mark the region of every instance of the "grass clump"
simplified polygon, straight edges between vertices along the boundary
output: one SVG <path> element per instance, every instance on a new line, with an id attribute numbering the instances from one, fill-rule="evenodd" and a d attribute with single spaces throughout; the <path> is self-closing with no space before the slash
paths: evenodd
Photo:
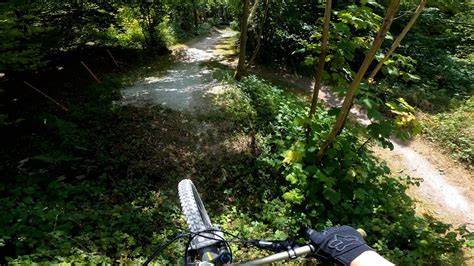
<path id="1" fill-rule="evenodd" d="M 474 98 L 472 97 L 458 108 L 450 112 L 440 113 L 433 116 L 426 116 L 423 120 L 423 134 L 430 140 L 449 151 L 452 158 L 457 160 L 463 163 L 472 169 L 474 166 Z"/>

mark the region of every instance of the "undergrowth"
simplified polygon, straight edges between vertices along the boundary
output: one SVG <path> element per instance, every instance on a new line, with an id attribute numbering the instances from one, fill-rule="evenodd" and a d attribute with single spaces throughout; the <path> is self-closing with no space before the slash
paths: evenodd
<path id="1" fill-rule="evenodd" d="M 271 179 L 280 192 L 262 198 L 262 202 L 251 223 L 259 226 L 263 223 L 273 229 L 275 234 L 282 236 L 294 235 L 302 225 L 319 229 L 338 224 L 347 224 L 365 229 L 368 234 L 368 241 L 375 249 L 394 262 L 401 265 L 412 265 L 446 263 L 458 264 L 462 257 L 460 251 L 463 241 L 456 240 L 458 234 L 465 234 L 463 227 L 455 229 L 449 225 L 415 216 L 414 201 L 404 193 L 410 185 L 416 185 L 418 180 L 407 177 L 393 176 L 386 165 L 378 160 L 359 142 L 356 130 L 350 127 L 346 128 L 330 150 L 321 168 L 314 166 L 315 152 L 334 122 L 334 117 L 324 110 L 318 107 L 317 115 L 311 123 L 311 128 L 314 133 L 313 137 L 309 142 L 305 141 L 304 125 L 307 113 L 307 104 L 301 99 L 252 76 L 235 85 L 220 101 L 227 104 L 228 117 L 232 117 L 246 125 L 252 122 L 261 136 L 259 144 L 259 180 Z M 234 99 L 246 99 L 243 109 L 236 108 Z M 233 229 L 237 232 L 251 230 L 252 225 Z M 242 117 L 244 110 L 247 114 L 247 120 Z"/>
<path id="2" fill-rule="evenodd" d="M 140 164 L 145 156 L 150 156 L 150 151 L 141 149 L 141 140 L 133 139 L 147 124 L 133 122 L 138 117 L 144 117 L 143 113 L 135 116 L 132 108 L 113 106 L 112 101 L 118 98 L 121 78 L 108 78 L 100 85 L 92 85 L 69 96 L 71 104 L 69 114 L 55 114 L 39 112 L 31 118 L 15 124 L 3 126 L 1 130 L 6 135 L 1 144 L 2 173 L 0 185 L 0 263 L 39 263 L 43 264 L 60 263 L 84 263 L 93 264 L 138 263 L 151 253 L 154 247 L 165 240 L 167 236 L 176 232 L 176 225 L 182 226 L 173 190 L 162 191 L 166 181 L 159 173 L 163 168 L 154 168 Z M 175 255 L 171 254 L 166 260 L 158 260 L 165 265 Z M 168 112 L 160 112 L 161 115 L 174 116 Z"/>
<path id="3" fill-rule="evenodd" d="M 400 54 L 410 55 L 411 61 L 410 65 L 416 78 L 405 80 L 396 75 L 392 76 L 386 72 L 380 73 L 376 79 L 379 84 L 371 87 L 373 92 L 385 101 L 402 98 L 422 112 L 424 136 L 438 146 L 450 152 L 453 158 L 459 162 L 472 167 L 472 155 L 473 149 L 472 130 L 469 121 L 472 125 L 472 97 L 474 89 L 473 61 L 472 36 L 473 29 L 469 23 L 459 23 L 449 17 L 454 14 L 459 19 L 469 21 L 469 16 L 472 12 L 472 3 L 457 1 L 456 3 L 463 7 L 455 12 L 438 4 L 425 8 L 415 25 L 406 36 L 397 50 Z M 396 30 L 398 24 L 405 25 L 409 17 L 405 17 L 393 23 Z"/>
<path id="4" fill-rule="evenodd" d="M 11 139 L 14 135 L 19 142 L 2 141 L 2 177 L 0 186 L 0 246 L 1 263 L 80 263 L 99 264 L 140 263 L 167 238 L 185 230 L 176 195 L 176 184 L 180 179 L 191 177 L 201 193 L 212 220 L 243 238 L 282 239 L 296 234 L 301 227 L 308 226 L 320 229 L 337 224 L 347 224 L 365 229 L 368 234 L 368 242 L 385 256 L 399 264 L 433 264 L 460 260 L 458 253 L 463 242 L 456 240 L 457 233 L 464 234 L 463 228 L 454 230 L 448 225 L 415 216 L 413 201 L 404 193 L 408 185 L 417 180 L 390 176 L 386 166 L 374 158 L 360 143 L 352 128 L 346 129 L 330 151 L 321 169 L 311 166 L 315 149 L 335 119 L 320 107 L 311 127 L 317 133 L 307 145 L 304 141 L 303 124 L 307 109 L 304 100 L 255 77 L 247 77 L 240 83 L 233 83 L 230 73 L 222 72 L 217 76 L 231 88 L 216 99 L 221 108 L 221 113 L 208 118 L 198 118 L 159 107 L 129 107 L 111 104 L 117 97 L 121 79 L 108 79 L 73 96 L 70 114 L 38 113 L 35 118 L 2 127 Z M 158 265 L 175 264 L 183 259 L 184 242 L 178 242 L 160 254 L 154 262 Z M 233 246 L 237 259 L 253 258 L 264 253 L 242 246 Z"/>
<path id="5" fill-rule="evenodd" d="M 433 116 L 426 116 L 422 119 L 423 133 L 428 139 L 436 143 L 450 152 L 450 155 L 455 159 L 463 163 L 472 170 L 474 166 L 474 99 L 472 97 L 468 100 L 457 109 L 450 112 L 440 113 Z"/>
<path id="6" fill-rule="evenodd" d="M 145 254 L 151 254 L 152 248 L 165 240 L 167 236 L 173 234 L 173 220 L 179 217 L 176 204 L 170 203 L 166 194 L 160 192 L 158 186 L 150 187 L 151 182 L 144 180 L 110 179 L 104 176 L 97 180 L 88 180 L 73 184 L 54 182 L 43 176 L 32 176 L 28 177 L 18 177 L 15 182 L 8 184 L 15 188 L 3 193 L 0 202 L 2 206 L 1 239 L 3 256 L 16 258 L 9 263 L 71 263 L 106 264 L 138 262 L 136 258 L 143 258 Z M 6 188 L 3 184 L 2 191 Z"/>

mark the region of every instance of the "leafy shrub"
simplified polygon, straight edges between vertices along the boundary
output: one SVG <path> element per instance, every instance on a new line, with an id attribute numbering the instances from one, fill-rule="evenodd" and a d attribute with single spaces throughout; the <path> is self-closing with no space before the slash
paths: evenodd
<path id="1" fill-rule="evenodd" d="M 201 35 L 209 33 L 212 27 L 210 23 L 206 22 L 204 22 L 200 24 L 198 29 L 197 30 L 197 35 Z"/>
<path id="2" fill-rule="evenodd" d="M 440 6 L 444 8 L 429 7 L 425 9 L 415 25 L 407 35 L 397 51 L 403 54 L 409 54 L 412 58 L 407 61 L 402 57 L 394 57 L 382 72 L 387 76 L 399 76 L 391 74 L 398 72 L 403 80 L 393 79 L 382 81 L 380 85 L 373 88 L 375 93 L 379 93 L 389 99 L 404 98 L 412 105 L 417 107 L 426 112 L 434 113 L 449 110 L 457 107 L 459 101 L 464 101 L 466 97 L 471 96 L 474 88 L 473 61 L 468 58 L 472 51 L 472 28 L 466 23 L 458 23 L 457 21 L 469 20 L 473 8 L 465 1 L 457 1 L 455 5 L 464 6 L 460 8 L 455 8 L 451 11 L 446 11 L 444 6 L 438 2 L 433 6 Z M 396 20 L 391 28 L 400 29 L 410 19 L 406 17 L 400 20 Z M 403 59 L 405 67 L 401 68 L 397 65 L 402 61 L 399 59 Z M 408 74 L 412 70 L 416 75 Z"/>
<path id="3" fill-rule="evenodd" d="M 239 87 L 250 99 L 257 116 L 255 123 L 261 132 L 265 132 L 261 142 L 260 167 L 259 175 L 261 180 L 278 177 L 274 185 L 283 193 L 265 203 L 257 213 L 255 220 L 271 224 L 275 230 L 294 233 L 303 225 L 321 229 L 334 224 L 347 224 L 365 229 L 368 233 L 368 241 L 379 251 L 394 262 L 401 264 L 417 264 L 434 263 L 449 260 L 456 255 L 463 243 L 456 239 L 457 233 L 451 231 L 451 226 L 415 216 L 413 200 L 405 194 L 406 188 L 418 182 L 408 177 L 391 177 L 388 167 L 374 157 L 360 144 L 355 130 L 349 127 L 345 129 L 328 152 L 327 157 L 320 168 L 314 165 L 315 152 L 330 129 L 335 118 L 319 107 L 316 117 L 310 122 L 313 138 L 306 142 L 304 127 L 308 111 L 304 102 L 263 81 L 251 76 L 244 79 Z M 274 206 L 284 214 L 283 219 L 276 219 Z M 277 171 L 269 177 L 269 169 L 273 169 Z"/>
<path id="4" fill-rule="evenodd" d="M 26 43 L 29 41 L 38 39 L 41 35 L 48 31 L 38 26 L 37 25 L 38 18 L 33 16 L 21 19 L 16 18 L 2 14 L 0 14 L 0 34 L 2 37 L 2 41 L 0 45 L 0 71 L 21 71 L 25 70 L 36 69 L 46 65 L 47 61 L 44 57 L 45 53 L 41 49 L 41 44 L 37 41 L 30 43 Z"/>
<path id="5" fill-rule="evenodd" d="M 145 40 L 145 37 L 139 24 L 138 20 L 134 19 L 124 19 L 122 22 L 123 29 L 121 30 L 118 29 L 113 25 L 110 26 L 107 32 L 109 36 L 113 41 L 113 44 L 123 47 L 136 48 L 142 48 Z"/>
<path id="6" fill-rule="evenodd" d="M 174 44 L 176 44 L 177 40 L 173 30 L 171 26 L 170 25 L 170 19 L 167 17 L 165 17 L 163 21 L 158 25 L 157 30 L 159 33 L 166 46 L 170 46 Z"/>
<path id="7" fill-rule="evenodd" d="M 223 94 L 217 96 L 215 99 L 217 102 L 225 111 L 224 115 L 236 122 L 237 122 L 243 125 L 250 125 L 255 118 L 256 114 L 251 104 L 249 97 L 238 88 L 233 87 L 229 89 Z"/>

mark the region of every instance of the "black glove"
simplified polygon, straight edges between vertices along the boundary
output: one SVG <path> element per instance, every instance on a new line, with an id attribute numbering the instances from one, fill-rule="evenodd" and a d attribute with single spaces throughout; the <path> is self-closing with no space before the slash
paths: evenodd
<path id="1" fill-rule="evenodd" d="M 343 265 L 349 265 L 357 257 L 364 252 L 374 250 L 368 246 L 362 236 L 353 228 L 349 226 L 341 226 L 339 227 L 331 227 L 322 232 L 318 232 L 312 229 L 305 229 L 304 235 L 310 239 L 313 244 L 315 244 L 317 249 L 315 253 L 318 257 L 340 263 Z"/>

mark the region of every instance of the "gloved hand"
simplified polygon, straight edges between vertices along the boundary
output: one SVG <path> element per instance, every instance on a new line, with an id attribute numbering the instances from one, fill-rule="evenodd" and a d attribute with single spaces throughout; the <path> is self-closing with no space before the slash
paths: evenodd
<path id="1" fill-rule="evenodd" d="M 315 245 L 316 249 L 315 255 L 321 258 L 325 259 L 345 265 L 350 265 L 352 261 L 364 252 L 374 250 L 368 246 L 362 236 L 353 228 L 349 226 L 341 226 L 339 227 L 331 227 L 322 232 L 318 232 L 312 229 L 306 229 L 304 233 L 311 241 Z"/>

